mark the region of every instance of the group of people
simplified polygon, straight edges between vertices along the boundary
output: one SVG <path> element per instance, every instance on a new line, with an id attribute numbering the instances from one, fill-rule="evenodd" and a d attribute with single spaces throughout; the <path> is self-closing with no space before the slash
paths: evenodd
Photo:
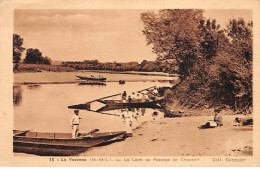
<path id="1" fill-rule="evenodd" d="M 134 102 L 143 102 L 152 101 L 156 99 L 154 97 L 158 96 L 158 91 L 156 87 L 154 87 L 154 88 L 145 93 L 143 91 L 142 93 L 140 92 L 134 93 L 136 92 L 132 92 L 132 94 L 127 96 L 127 95 L 126 91 L 123 92 L 122 97 L 122 101 L 125 102 L 133 103 Z M 72 138 L 75 139 L 78 137 L 79 128 L 80 120 L 81 119 L 79 115 L 79 110 L 74 110 L 74 114 L 71 119 L 72 134 Z M 127 115 L 121 115 L 122 118 L 126 118 L 128 117 L 128 113 Z M 131 120 L 133 116 L 129 116 L 131 117 L 129 124 L 131 125 Z M 137 113 L 139 113 L 139 109 L 138 108 Z M 128 112 L 129 114 L 132 112 Z"/>
<path id="2" fill-rule="evenodd" d="M 159 95 L 158 91 L 156 87 L 154 87 L 154 88 L 145 93 L 143 92 L 131 92 L 133 93 L 127 96 L 127 94 L 125 90 L 122 94 L 122 101 L 126 103 L 127 101 L 127 103 L 142 102 L 153 101 L 157 99 L 155 98 L 159 96 Z"/>
<path id="3" fill-rule="evenodd" d="M 98 78 L 103 78 L 103 76 L 99 75 Z M 92 75 L 91 75 L 92 78 L 96 77 Z"/>
<path id="4" fill-rule="evenodd" d="M 132 131 L 133 125 L 133 121 L 136 120 L 136 121 L 140 126 L 139 117 L 141 117 L 145 115 L 145 108 L 123 108 L 119 111 L 121 111 L 120 117 L 121 117 L 125 126 L 126 134 L 128 137 L 132 137 Z"/>
<path id="5" fill-rule="evenodd" d="M 126 108 L 121 110 L 121 114 L 120 116 L 123 120 L 124 123 L 127 127 L 127 133 L 130 134 L 132 133 L 132 126 L 133 118 L 137 120 L 137 117 L 143 115 L 144 115 L 145 110 L 143 108 L 141 109 L 137 109 L 131 110 L 133 109 L 128 109 Z M 72 137 L 73 139 L 77 139 L 78 138 L 79 126 L 81 118 L 79 115 L 79 110 L 74 110 L 74 115 L 72 117 L 70 122 L 72 130 Z"/>

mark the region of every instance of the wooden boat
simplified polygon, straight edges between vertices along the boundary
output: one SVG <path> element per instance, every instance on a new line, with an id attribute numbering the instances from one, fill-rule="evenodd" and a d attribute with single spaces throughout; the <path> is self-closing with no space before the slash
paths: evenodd
<path id="1" fill-rule="evenodd" d="M 99 78 L 95 77 L 91 77 L 77 76 L 77 75 L 75 76 L 82 80 L 86 80 L 99 81 L 106 81 L 106 78 L 103 77 Z"/>
<path id="2" fill-rule="evenodd" d="M 130 105 L 126 106 L 120 105 L 106 105 L 102 107 L 95 111 L 96 112 L 100 112 L 113 110 L 124 109 L 128 108 L 126 109 L 141 108 L 149 108 L 156 109 L 160 109 L 162 108 L 161 105 L 156 103 L 157 104 L 138 105 L 140 106 L 134 105 Z"/>
<path id="3" fill-rule="evenodd" d="M 122 95 L 123 94 L 120 93 L 116 94 L 104 97 L 90 101 L 85 103 L 73 105 L 68 106 L 69 109 L 79 109 L 92 111 L 90 108 L 91 103 L 96 102 L 96 101 L 107 105 L 97 110 L 94 110 L 95 112 L 100 111 L 112 110 L 116 109 L 125 108 L 159 108 L 157 107 L 161 108 L 161 104 L 163 103 L 164 99 L 164 97 L 162 97 L 154 96 L 152 101 L 141 102 L 139 101 L 127 102 L 125 103 L 121 100 L 103 100 L 109 98 L 116 96 Z M 153 87 L 148 88 L 138 91 L 138 93 L 143 92 L 141 91 L 146 91 L 150 89 L 155 87 L 156 86 L 151 86 Z"/>
<path id="4" fill-rule="evenodd" d="M 109 106 L 113 106 L 128 107 L 144 108 L 151 106 L 151 105 L 155 105 L 163 101 L 163 98 L 155 100 L 151 101 L 141 102 L 136 101 L 130 102 L 124 102 L 121 100 L 100 100 L 98 101 Z"/>
<path id="5" fill-rule="evenodd" d="M 126 133 L 125 131 L 111 132 L 107 132 L 99 133 L 95 132 L 90 134 L 88 133 L 80 133 L 78 139 L 72 139 L 71 133 L 56 133 L 34 132 L 26 131 L 14 130 L 13 135 L 13 151 L 16 152 L 30 153 L 32 154 L 41 155 L 66 156 L 79 154 L 81 152 L 85 151 L 90 148 L 96 146 L 110 143 L 116 141 L 124 139 Z"/>
<path id="6" fill-rule="evenodd" d="M 93 85 L 106 86 L 106 84 L 102 82 L 98 81 L 87 81 L 85 82 L 81 82 L 77 85 Z"/>

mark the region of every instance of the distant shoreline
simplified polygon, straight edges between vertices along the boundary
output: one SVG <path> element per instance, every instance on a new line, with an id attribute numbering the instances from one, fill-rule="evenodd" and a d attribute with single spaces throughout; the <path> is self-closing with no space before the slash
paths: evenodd
<path id="1" fill-rule="evenodd" d="M 15 74 L 22 73 L 29 73 L 48 72 L 94 72 L 99 73 L 118 74 L 129 74 L 138 75 L 157 76 L 174 77 L 178 77 L 178 75 L 176 74 L 171 74 L 162 72 L 158 72 L 140 71 L 127 71 L 109 70 L 79 70 L 74 68 L 61 66 L 62 65 L 54 65 L 36 64 L 32 64 L 18 63 L 18 65 L 19 65 L 17 69 L 13 71 Z M 14 62 L 14 68 L 16 64 Z"/>
<path id="2" fill-rule="evenodd" d="M 174 77 L 178 77 L 178 75 L 176 74 L 170 74 L 166 73 L 162 74 L 161 72 L 155 72 L 157 73 L 153 72 L 154 73 L 150 72 L 137 71 L 131 72 L 133 71 L 129 72 L 131 71 L 123 71 L 107 70 L 84 70 L 84 72 L 93 72 L 102 73 L 117 74 L 129 74 L 138 75 L 153 76 L 159 76 Z"/>

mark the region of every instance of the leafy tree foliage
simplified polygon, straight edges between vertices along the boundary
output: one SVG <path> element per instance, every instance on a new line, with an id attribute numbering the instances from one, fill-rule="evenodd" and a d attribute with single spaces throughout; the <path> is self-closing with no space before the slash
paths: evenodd
<path id="1" fill-rule="evenodd" d="M 227 106 L 235 110 L 249 111 L 252 106 L 252 41 L 253 35 L 252 30 L 253 22 L 247 23 L 242 19 L 231 19 L 226 29 L 221 29 L 216 20 L 207 20 L 202 17 L 203 11 L 199 10 L 161 10 L 156 14 L 152 12 L 143 13 L 141 17 L 145 25 L 143 33 L 146 37 L 148 44 L 151 44 L 154 52 L 158 55 L 157 62 L 166 64 L 158 64 L 163 67 L 162 71 L 171 72 L 172 64 L 169 68 L 170 62 L 178 68 L 174 69 L 179 73 L 181 80 L 179 84 L 173 88 L 173 99 L 181 104 L 196 108 L 201 107 L 218 107 Z"/>
<path id="2" fill-rule="evenodd" d="M 161 10 L 156 14 L 152 12 L 142 13 L 141 18 L 144 23 L 144 28 L 143 32 L 146 37 L 148 44 L 153 44 L 153 50 L 158 56 L 158 61 L 168 60 L 170 59 L 175 61 L 178 68 L 177 72 L 179 73 L 181 79 L 183 80 L 190 74 L 190 70 L 193 66 L 194 62 L 199 55 L 200 39 L 199 33 L 200 31 L 198 27 L 200 22 L 203 18 L 203 10 L 193 10 L 189 9 L 185 10 L 173 10 L 167 9 L 165 10 Z"/>
<path id="3" fill-rule="evenodd" d="M 18 63 L 21 59 L 22 52 L 23 52 L 25 48 L 22 47 L 23 43 L 23 38 L 21 38 L 21 36 L 17 34 L 13 34 L 13 63 Z"/>
<path id="4" fill-rule="evenodd" d="M 35 49 L 29 48 L 31 49 L 27 49 L 26 56 L 25 60 L 24 58 L 24 63 L 40 64 L 49 64 L 50 66 L 51 62 L 51 59 L 48 57 L 43 57 L 41 52 L 37 49 Z"/>
<path id="5" fill-rule="evenodd" d="M 43 56 L 42 63 L 44 64 L 51 65 L 51 59 L 49 57 L 45 56 L 44 58 Z"/>
<path id="6" fill-rule="evenodd" d="M 34 49 L 31 48 L 27 49 L 26 56 L 26 58 L 24 59 L 24 63 L 28 63 L 39 64 L 42 62 L 42 54 L 38 49 Z"/>

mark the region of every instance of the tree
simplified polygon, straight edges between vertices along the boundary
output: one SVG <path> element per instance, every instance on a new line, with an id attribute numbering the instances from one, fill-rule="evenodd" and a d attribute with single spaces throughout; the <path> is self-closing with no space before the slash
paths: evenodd
<path id="1" fill-rule="evenodd" d="M 224 31 L 220 30 L 219 31 L 220 25 L 216 25 L 216 21 L 214 18 L 212 22 L 209 18 L 205 23 L 205 20 L 201 20 L 200 23 L 199 27 L 201 31 L 200 34 L 201 38 L 200 47 L 201 56 L 205 58 L 206 59 L 210 59 L 215 56 L 217 55 L 217 53 L 219 42 L 219 37 L 223 32 Z"/>
<path id="2" fill-rule="evenodd" d="M 51 65 L 51 59 L 49 57 L 45 56 L 42 60 L 43 60 L 42 63 L 47 65 Z"/>
<path id="3" fill-rule="evenodd" d="M 34 49 L 30 48 L 28 50 L 27 48 L 26 56 L 24 60 L 24 63 L 28 63 L 41 64 L 43 60 L 42 54 L 38 49 Z"/>
<path id="4" fill-rule="evenodd" d="M 23 43 L 23 38 L 21 38 L 21 36 L 17 34 L 13 34 L 13 63 L 18 63 L 21 59 L 22 52 L 26 49 L 22 47 Z"/>
<path id="5" fill-rule="evenodd" d="M 252 44 L 253 34 L 252 30 L 253 26 L 252 22 L 247 23 L 242 19 L 231 19 L 226 29 L 221 29 L 215 20 L 204 19 L 202 15 L 203 10 L 161 10 L 157 13 L 151 12 L 142 13 L 141 18 L 144 23 L 144 28 L 143 32 L 146 37 L 148 45 L 152 45 L 153 50 L 158 56 L 157 61 L 159 66 L 164 67 L 162 71 L 173 72 L 177 71 L 180 77 L 180 83 L 172 89 L 174 95 L 174 100 L 179 102 L 179 104 L 195 108 L 204 106 L 211 107 L 218 107 L 228 106 L 233 109 L 247 111 L 252 107 Z M 149 69 L 153 67 L 147 63 L 143 63 L 143 67 L 147 65 Z M 172 69 L 174 65 L 176 69 Z"/>
<path id="6" fill-rule="evenodd" d="M 226 34 L 227 33 L 231 42 L 230 48 L 229 49 L 230 53 L 229 53 L 231 57 L 229 63 L 225 69 L 221 70 L 223 74 L 228 74 L 228 77 L 224 80 L 228 82 L 227 83 L 232 85 L 232 89 L 228 89 L 232 95 L 233 103 L 233 108 L 236 109 L 238 108 L 244 111 L 249 111 L 252 106 L 252 56 L 253 50 L 252 52 L 253 44 L 253 25 L 252 21 L 247 24 L 244 19 L 240 18 L 241 19 L 234 19 L 230 20 L 229 24 L 226 30 Z"/>
<path id="7" fill-rule="evenodd" d="M 252 107 L 252 34 L 252 23 L 246 23 L 241 19 L 237 20 L 235 19 L 230 21 L 227 29 L 218 31 L 216 35 L 214 31 L 204 31 L 208 34 L 201 40 L 201 60 L 198 60 L 194 65 L 192 74 L 176 89 L 177 93 L 175 93 L 176 97 L 181 99 L 181 103 L 189 104 L 187 105 L 191 106 L 206 105 L 215 107 L 220 106 L 228 106 L 233 109 L 248 112 Z M 204 45 L 206 41 L 207 46 Z"/>
<path id="8" fill-rule="evenodd" d="M 160 10 L 157 15 L 153 12 L 147 12 L 141 14 L 141 18 L 144 23 L 144 28 L 143 33 L 146 37 L 148 43 L 153 45 L 152 49 L 158 56 L 157 60 L 159 61 L 171 59 L 174 59 L 178 68 L 177 72 L 183 81 L 190 73 L 195 61 L 199 55 L 200 47 L 200 33 L 199 26 L 200 22 L 203 18 L 203 10 L 197 10 L 185 9 L 181 10 L 175 9 L 176 10 L 167 9 L 165 10 Z"/>

